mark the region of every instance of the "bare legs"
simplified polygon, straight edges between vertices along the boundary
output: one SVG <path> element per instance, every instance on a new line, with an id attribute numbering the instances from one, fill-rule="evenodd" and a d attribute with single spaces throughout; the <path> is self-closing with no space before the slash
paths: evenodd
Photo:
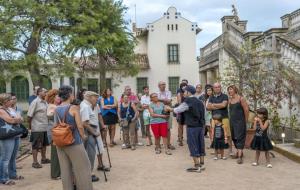
<path id="1" fill-rule="evenodd" d="M 150 130 L 150 125 L 145 125 L 146 133 L 146 137 L 148 141 L 148 145 L 147 143 L 148 146 L 152 145 L 152 142 Z"/>
<path id="2" fill-rule="evenodd" d="M 265 156 L 267 165 L 268 164 L 270 164 L 270 155 L 269 151 L 265 151 Z M 256 150 L 255 162 L 258 164 L 259 163 L 260 151 L 258 150 Z"/>
<path id="3" fill-rule="evenodd" d="M 103 130 L 101 134 L 102 134 L 102 140 L 103 138 L 105 143 L 106 142 L 107 134 L 107 129 L 108 128 L 109 135 L 110 137 L 110 144 L 111 146 L 116 145 L 115 141 L 114 141 L 116 129 L 116 126 L 114 125 L 108 125 L 107 127 L 105 130 Z"/>
<path id="4" fill-rule="evenodd" d="M 179 124 L 178 125 L 178 138 L 179 146 L 183 146 L 183 125 Z"/>

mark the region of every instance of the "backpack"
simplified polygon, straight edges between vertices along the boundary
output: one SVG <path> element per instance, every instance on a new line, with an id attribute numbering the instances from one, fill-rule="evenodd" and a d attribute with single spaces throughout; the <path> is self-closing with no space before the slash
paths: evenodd
<path id="1" fill-rule="evenodd" d="M 61 120 L 58 113 L 56 112 L 55 112 L 57 116 L 59 122 L 52 128 L 52 136 L 53 144 L 59 147 L 67 146 L 73 144 L 75 140 L 73 135 L 73 131 L 72 130 L 74 127 L 65 122 L 67 114 L 68 113 L 71 106 L 69 106 L 66 110 L 64 114 L 63 120 Z"/>

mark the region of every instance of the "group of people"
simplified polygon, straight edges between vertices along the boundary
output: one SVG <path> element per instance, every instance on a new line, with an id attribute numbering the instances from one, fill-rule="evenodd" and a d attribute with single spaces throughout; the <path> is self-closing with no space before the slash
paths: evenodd
<path id="1" fill-rule="evenodd" d="M 172 94 L 166 87 L 166 83 L 162 81 L 158 83 L 158 91 L 151 93 L 148 86 L 143 86 L 143 94 L 135 95 L 131 90 L 130 86 L 126 86 L 119 100 L 114 96 L 111 89 L 105 89 L 102 95 L 82 88 L 75 98 L 74 89 L 70 86 L 62 86 L 58 89 L 47 90 L 39 87 L 34 88 L 35 94 L 29 97 L 29 108 L 27 114 L 30 133 L 30 141 L 32 145 L 32 152 L 33 160 L 32 167 L 37 169 L 42 168 L 44 164 L 51 164 L 51 178 L 56 180 L 61 178 L 64 190 L 92 190 L 92 182 L 100 180 L 93 172 L 96 157 L 98 162 L 97 170 L 110 171 L 110 167 L 106 167 L 103 163 L 102 158 L 105 148 L 116 146 L 115 136 L 116 132 L 116 124 L 119 123 L 122 134 L 122 149 L 130 149 L 134 151 L 139 145 L 143 145 L 138 139 L 138 130 L 141 129 L 143 138 L 147 139 L 147 146 L 153 146 L 152 133 L 154 137 L 155 153 L 159 155 L 162 151 L 167 155 L 171 155 L 175 147 L 171 143 L 171 133 L 173 116 L 176 117 L 178 129 L 178 146 L 184 146 L 184 129 L 186 129 L 187 143 L 194 165 L 186 170 L 190 172 L 200 172 L 205 169 L 204 165 L 205 147 L 205 136 L 210 138 L 210 147 L 214 149 L 214 160 L 222 159 L 227 160 L 223 149 L 229 149 L 229 155 L 236 160 L 238 164 L 243 164 L 243 150 L 245 145 L 249 107 L 245 98 L 240 95 L 237 87 L 232 85 L 227 88 L 228 95 L 222 92 L 221 84 L 206 85 L 202 91 L 202 85 L 193 86 L 189 84 L 187 80 L 182 80 L 176 96 L 176 104 L 172 105 Z M 17 175 L 16 158 L 20 141 L 20 136 L 16 136 L 6 139 L 0 139 L 0 182 L 6 185 L 14 185 L 16 180 L 23 180 L 23 176 Z M 268 137 L 267 132 L 270 123 L 268 119 L 268 112 L 266 108 L 259 108 L 253 124 L 256 133 L 251 145 L 252 149 L 256 150 L 255 161 L 251 164 L 256 167 L 259 163 L 260 151 L 265 151 L 268 169 L 272 167 L 268 151 L 272 149 L 272 145 Z M 13 94 L 0 94 L 0 119 L 1 127 L 10 125 L 17 126 L 21 125 L 24 121 L 21 110 L 17 107 L 17 97 Z M 52 129 L 62 122 L 72 126 L 73 143 L 67 146 L 56 146 L 52 138 Z M 51 145 L 51 159 L 45 157 L 48 145 Z M 41 157 L 40 163 L 37 156 L 40 151 Z M 237 150 L 233 153 L 233 144 Z M 110 136 L 107 143 L 107 132 Z"/>

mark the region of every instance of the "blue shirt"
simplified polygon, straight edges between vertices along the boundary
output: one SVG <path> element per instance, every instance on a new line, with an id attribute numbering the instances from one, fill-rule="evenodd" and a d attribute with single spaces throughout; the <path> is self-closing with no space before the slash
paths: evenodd
<path id="1" fill-rule="evenodd" d="M 30 97 L 29 95 L 28 101 L 29 105 L 38 97 L 35 95 L 31 95 Z"/>

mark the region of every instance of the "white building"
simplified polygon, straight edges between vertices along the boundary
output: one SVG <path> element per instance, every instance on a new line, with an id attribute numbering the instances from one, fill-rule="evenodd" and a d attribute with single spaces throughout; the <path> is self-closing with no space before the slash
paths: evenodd
<path id="1" fill-rule="evenodd" d="M 196 36 L 201 30 L 196 23 L 188 20 L 181 16 L 181 13 L 177 11 L 175 7 L 171 7 L 157 20 L 148 24 L 146 28 L 137 28 L 135 23 L 133 23 L 133 32 L 138 41 L 135 51 L 139 58 L 137 64 L 141 65 L 141 69 L 137 76 L 133 77 L 120 77 L 117 73 L 109 72 L 106 74 L 107 78 L 107 86 L 112 88 L 116 96 L 120 96 L 123 92 L 125 86 L 129 85 L 136 94 L 142 92 L 142 87 L 146 85 L 150 86 L 150 92 L 158 91 L 158 81 L 165 81 L 168 87 L 174 94 L 181 80 L 186 78 L 192 84 L 199 84 L 198 64 L 196 58 Z M 29 74 L 20 74 L 5 81 L 0 81 L 0 92 L 12 92 L 16 93 L 19 100 L 24 102 L 22 107 L 26 108 L 28 106 L 27 101 L 28 96 L 32 94 L 33 86 Z M 52 88 L 58 88 L 63 84 L 72 85 L 76 92 L 81 88 L 86 88 L 98 92 L 99 75 L 90 73 L 88 75 L 86 84 L 82 82 L 82 78 L 75 72 L 73 77 L 63 77 L 59 78 L 48 76 L 46 82 L 45 87 L 49 89 Z"/>
<path id="2" fill-rule="evenodd" d="M 124 86 L 128 85 L 132 87 L 133 91 L 137 92 L 141 92 L 143 86 L 148 85 L 151 91 L 157 91 L 159 81 L 164 81 L 168 84 L 168 88 L 174 93 L 178 87 L 181 80 L 186 79 L 192 84 L 197 84 L 199 81 L 198 64 L 196 58 L 196 35 L 201 31 L 197 24 L 188 20 L 181 16 L 181 13 L 177 11 L 175 7 L 171 7 L 162 15 L 164 16 L 151 23 L 147 24 L 147 28 L 137 28 L 135 22 L 133 25 L 133 31 L 138 41 L 138 44 L 135 49 L 136 54 L 140 55 L 144 66 L 137 76 L 124 78 L 121 80 L 124 82 L 115 81 L 120 85 L 114 88 L 115 94 L 120 94 L 124 91 Z M 112 75 L 109 73 L 108 77 Z"/>

